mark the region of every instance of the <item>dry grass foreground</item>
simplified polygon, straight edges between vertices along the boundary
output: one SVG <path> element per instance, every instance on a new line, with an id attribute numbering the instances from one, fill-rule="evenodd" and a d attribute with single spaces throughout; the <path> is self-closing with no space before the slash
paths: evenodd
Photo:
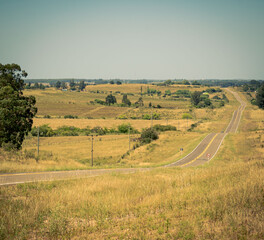
<path id="1" fill-rule="evenodd" d="M 238 134 L 230 134 L 226 137 L 217 157 L 207 165 L 197 168 L 180 169 L 182 168 L 158 169 L 144 173 L 139 173 L 128 175 L 107 175 L 99 177 L 76 180 L 35 183 L 4 187 L 0 187 L 0 239 L 7 239 L 264 239 L 264 192 L 263 188 L 264 176 L 263 147 L 264 147 L 263 130 L 264 123 L 261 117 L 261 111 L 248 106 L 243 117 L 241 126 Z"/>

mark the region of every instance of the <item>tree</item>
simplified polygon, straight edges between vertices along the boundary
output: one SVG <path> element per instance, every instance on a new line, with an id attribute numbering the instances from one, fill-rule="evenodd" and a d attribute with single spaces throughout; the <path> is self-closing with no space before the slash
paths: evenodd
<path id="1" fill-rule="evenodd" d="M 84 90 L 86 85 L 85 84 L 83 80 L 81 82 L 80 80 L 79 89 L 79 90 L 83 91 Z"/>
<path id="2" fill-rule="evenodd" d="M 261 88 L 258 88 L 256 96 L 256 103 L 258 107 L 264 109 L 264 83 L 259 87 Z"/>
<path id="3" fill-rule="evenodd" d="M 172 85 L 174 83 L 170 80 L 166 80 L 164 83 L 164 85 L 169 86 L 167 85 Z"/>
<path id="4" fill-rule="evenodd" d="M 114 84 L 114 81 L 112 80 L 111 79 L 109 83 L 111 84 Z"/>
<path id="5" fill-rule="evenodd" d="M 141 137 L 140 138 L 142 143 L 149 143 L 153 140 L 157 140 L 159 137 L 157 132 L 152 128 L 146 128 L 148 129 L 144 129 L 141 134 Z"/>
<path id="6" fill-rule="evenodd" d="M 190 82 L 187 80 L 183 80 L 182 83 L 184 85 L 190 85 Z"/>
<path id="7" fill-rule="evenodd" d="M 136 107 L 143 107 L 144 105 L 142 97 L 139 97 L 138 101 L 136 102 L 135 103 Z"/>
<path id="8" fill-rule="evenodd" d="M 202 85 L 197 81 L 196 80 L 192 82 L 192 85 Z"/>
<path id="9" fill-rule="evenodd" d="M 116 103 L 116 99 L 115 96 L 114 96 L 111 94 L 106 97 L 106 102 L 108 105 Z"/>
<path id="10" fill-rule="evenodd" d="M 0 64 L 0 147 L 3 147 L 7 149 L 20 149 L 22 144 L 25 137 L 31 129 L 33 122 L 33 118 L 38 110 L 34 106 L 36 102 L 35 97 L 31 96 L 27 97 L 23 96 L 24 81 L 22 78 L 27 76 L 26 72 L 21 70 L 20 66 L 16 64 L 8 64 L 4 65 Z"/>
<path id="11" fill-rule="evenodd" d="M 201 95 L 202 93 L 198 91 L 196 91 L 192 93 L 191 96 L 191 103 L 195 106 L 197 106 L 201 100 Z"/>
<path id="12" fill-rule="evenodd" d="M 70 89 L 72 90 L 76 90 L 75 86 L 75 82 L 76 81 L 72 80 L 70 82 Z"/>
<path id="13" fill-rule="evenodd" d="M 55 85 L 55 86 L 58 90 L 61 86 L 61 82 L 59 81 L 57 81 Z"/>
<path id="14" fill-rule="evenodd" d="M 123 83 L 119 80 L 117 80 L 116 83 L 117 85 L 121 85 Z"/>
<path id="15" fill-rule="evenodd" d="M 131 105 L 131 101 L 127 98 L 127 94 L 124 94 L 123 96 L 122 103 L 127 106 L 130 106 Z"/>
<path id="16" fill-rule="evenodd" d="M 67 89 L 67 86 L 65 82 L 62 82 L 61 85 L 62 90 L 63 89 Z"/>
<path id="17" fill-rule="evenodd" d="M 39 87 L 39 83 L 36 82 L 33 87 L 33 88 L 38 89 Z"/>

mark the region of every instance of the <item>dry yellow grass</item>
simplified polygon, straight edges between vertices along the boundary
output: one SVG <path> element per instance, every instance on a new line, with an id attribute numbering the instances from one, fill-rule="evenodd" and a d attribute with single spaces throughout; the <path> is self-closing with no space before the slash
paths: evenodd
<path id="1" fill-rule="evenodd" d="M 180 169 L 158 169 L 148 172 L 125 175 L 114 174 L 85 179 L 40 183 L 34 183 L 0 188 L 1 196 L 0 200 L 1 232 L 1 238 L 20 239 L 108 239 L 193 239 L 263 239 L 264 235 L 263 223 L 264 219 L 263 198 L 264 166 L 261 158 L 250 159 L 244 153 L 237 150 L 238 155 L 230 155 L 223 159 L 218 159 L 208 166 L 198 168 Z M 241 139 L 230 135 L 227 140 L 228 144 L 221 154 L 233 152 L 232 146 L 241 143 Z"/>
<path id="2" fill-rule="evenodd" d="M 260 111 L 249 105 L 243 114 L 240 130 L 237 134 L 228 134 L 219 150 L 218 154 L 210 163 L 197 168 L 169 168 L 163 169 L 159 168 L 148 172 L 125 175 L 113 174 L 92 178 L 63 181 L 37 183 L 0 187 L 0 235 L 2 239 L 264 239 L 264 211 L 263 204 L 264 194 L 263 189 L 264 175 L 263 152 L 264 144 L 263 140 L 264 130 Z M 172 147 L 180 143 L 180 139 L 188 142 L 188 137 L 195 138 L 197 133 L 189 133 L 175 138 L 174 133 L 164 135 L 153 145 L 146 146 L 137 153 L 144 155 L 155 153 L 160 156 L 167 153 L 157 151 L 165 146 L 172 155 Z M 125 142 L 124 135 L 115 141 Z M 87 140 L 77 137 L 82 145 Z M 250 125 L 256 122 L 254 131 Z M 66 137 L 65 143 L 70 144 Z M 46 144 L 49 147 L 48 138 Z M 52 142 L 52 145 L 60 143 Z M 260 120 L 261 124 L 257 124 Z"/>
<path id="3" fill-rule="evenodd" d="M 80 128 L 84 128 L 88 126 L 92 128 L 97 126 L 110 128 L 119 126 L 120 125 L 124 123 L 129 123 L 135 128 L 139 130 L 146 128 L 151 126 L 151 121 L 149 120 L 139 120 L 123 119 L 125 120 L 117 119 L 61 119 L 55 118 L 57 119 L 34 118 L 34 125 L 32 126 L 40 126 L 44 124 L 48 124 L 52 129 L 57 129 L 57 128 L 65 125 L 66 126 L 74 126 Z M 187 120 L 181 119 L 177 120 L 173 119 L 164 119 L 162 120 L 153 120 L 153 125 L 158 124 L 165 125 L 169 124 L 174 126 L 178 129 L 182 131 L 186 131 L 187 126 L 189 128 L 191 124 L 197 122 L 191 119 L 188 120 L 188 126 L 187 124 Z"/>
<path id="4" fill-rule="evenodd" d="M 25 90 L 24 95 L 32 95 L 36 96 L 37 102 L 36 106 L 38 107 L 38 116 L 50 115 L 56 117 L 67 115 L 76 115 L 80 117 L 87 117 L 100 118 L 104 117 L 111 118 L 116 117 L 130 109 L 129 108 L 113 107 L 103 107 L 100 105 L 92 105 L 90 102 L 96 99 L 104 100 L 108 94 L 112 92 L 115 96 L 118 103 L 122 102 L 122 93 L 133 93 L 134 95 L 129 95 L 128 97 L 132 103 L 136 102 L 140 96 L 140 89 L 143 88 L 143 92 L 147 92 L 147 87 L 161 90 L 163 94 L 168 89 L 172 92 L 179 90 L 188 90 L 193 91 L 197 90 L 201 91 L 207 88 L 202 87 L 197 89 L 191 86 L 187 86 L 175 85 L 170 87 L 149 85 L 134 84 L 112 85 L 108 84 L 104 85 L 87 86 L 85 92 L 72 92 L 70 91 L 64 92 L 52 88 L 44 90 Z M 143 95 L 143 100 L 146 107 L 151 102 L 154 106 L 160 105 L 164 108 L 177 109 L 185 109 L 189 107 L 190 103 L 190 99 L 179 100 L 175 101 L 167 97 L 165 99 L 161 96 L 151 96 Z"/>
<path id="5" fill-rule="evenodd" d="M 192 151 L 205 135 L 194 132 L 183 133 L 179 132 L 168 132 L 160 134 L 159 139 L 150 144 L 142 146 L 134 150 L 132 150 L 136 142 L 132 141 L 139 135 L 130 135 L 131 142 L 130 143 L 131 152 L 127 154 L 129 147 L 129 139 L 128 135 L 108 135 L 95 137 L 94 142 L 94 166 L 99 167 L 108 168 L 106 167 L 157 166 L 167 164 L 175 161 Z M 87 136 L 77 136 L 73 137 L 62 137 L 40 138 L 40 151 L 38 163 L 35 159 L 37 155 L 37 137 L 25 139 L 22 151 L 16 158 L 10 159 L 10 157 L 2 155 L 2 159 L 0 162 L 0 168 L 2 172 L 22 172 L 67 169 L 81 169 L 90 168 L 91 158 L 91 137 Z M 180 153 L 180 148 L 184 148 L 183 154 Z"/>

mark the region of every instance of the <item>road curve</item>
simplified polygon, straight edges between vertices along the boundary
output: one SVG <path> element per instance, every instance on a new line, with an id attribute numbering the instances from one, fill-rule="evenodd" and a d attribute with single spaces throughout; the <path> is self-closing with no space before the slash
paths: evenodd
<path id="1" fill-rule="evenodd" d="M 240 97 L 237 93 L 227 89 L 228 91 L 234 95 L 236 99 L 240 104 L 240 106 L 234 112 L 230 122 L 229 123 L 225 131 L 220 133 L 211 133 L 205 137 L 199 145 L 189 154 L 183 158 L 174 163 L 164 166 L 166 167 L 170 167 L 175 166 L 184 167 L 197 166 L 209 161 L 214 157 L 222 143 L 225 137 L 228 133 L 236 133 L 243 112 L 245 108 L 246 104 Z"/>
<path id="2" fill-rule="evenodd" d="M 238 102 L 240 102 L 240 106 L 234 112 L 230 122 L 225 131 L 220 133 L 212 133 L 208 134 L 192 152 L 183 158 L 175 162 L 163 167 L 186 167 L 197 166 L 205 163 L 209 161 L 214 157 L 218 150 L 225 136 L 229 133 L 236 133 L 243 111 L 245 108 L 246 104 L 240 97 L 237 93 L 227 89 L 227 90 L 233 94 Z M 125 174 L 138 172 L 143 171 L 147 171 L 152 168 L 124 168 L 122 169 L 107 169 L 85 170 L 61 171 L 45 172 L 23 173 L 10 173 L 0 174 L 0 186 L 31 182 L 42 181 L 59 180 L 97 176 L 109 173 L 120 173 Z"/>

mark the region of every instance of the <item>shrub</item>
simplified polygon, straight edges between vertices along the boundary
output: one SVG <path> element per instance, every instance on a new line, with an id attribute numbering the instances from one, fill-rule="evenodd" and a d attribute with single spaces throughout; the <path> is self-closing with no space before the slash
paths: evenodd
<path id="1" fill-rule="evenodd" d="M 91 129 L 92 134 L 93 133 L 97 133 L 99 135 L 105 135 L 106 133 L 105 129 L 102 128 L 98 126 L 97 126 Z"/>
<path id="2" fill-rule="evenodd" d="M 160 119 L 160 114 L 158 113 L 153 113 L 152 115 L 152 119 L 156 120 Z M 146 120 L 150 120 L 151 119 L 151 115 L 149 114 L 144 114 L 142 117 L 142 119 Z"/>
<path id="3" fill-rule="evenodd" d="M 129 124 L 124 123 L 118 126 L 118 132 L 121 133 L 128 133 L 128 132 L 130 128 L 130 133 L 137 133 L 139 132 L 135 129 Z"/>
<path id="4" fill-rule="evenodd" d="M 117 117 L 119 118 L 117 119 L 127 119 L 127 116 L 123 115 L 121 115 Z"/>
<path id="5" fill-rule="evenodd" d="M 145 130 L 144 128 L 141 134 L 141 142 L 144 143 L 149 143 L 153 140 L 157 140 L 159 137 L 157 132 L 152 128 L 146 128 Z"/>
<path id="6" fill-rule="evenodd" d="M 142 119 L 146 120 L 150 120 L 151 118 L 152 117 L 148 114 L 144 114 L 142 117 Z"/>
<path id="7" fill-rule="evenodd" d="M 157 124 L 153 126 L 153 129 L 160 132 L 167 131 L 175 131 L 177 130 L 175 126 L 169 125 L 163 125 Z"/>
<path id="8" fill-rule="evenodd" d="M 81 129 L 73 126 L 63 126 L 61 127 L 60 127 L 56 130 L 55 131 L 57 135 L 62 136 L 79 136 L 79 135 L 81 131 Z"/>
<path id="9" fill-rule="evenodd" d="M 220 100 L 221 98 L 220 97 L 216 95 L 216 97 L 215 95 L 212 99 Z"/>
<path id="10" fill-rule="evenodd" d="M 105 105 L 106 105 L 106 102 L 99 99 L 95 99 L 94 102 L 98 104 Z"/>
<path id="11" fill-rule="evenodd" d="M 182 115 L 182 119 L 192 119 L 192 117 L 189 113 L 185 113 Z"/>
<path id="12" fill-rule="evenodd" d="M 67 119 L 77 119 L 79 117 L 77 116 L 69 115 L 65 115 L 64 118 Z"/>
<path id="13" fill-rule="evenodd" d="M 57 134 L 52 130 L 53 129 L 46 124 L 45 125 L 43 125 L 39 126 L 39 136 L 42 137 L 51 137 Z M 32 136 L 37 136 L 38 134 L 38 127 L 33 127 L 31 131 Z"/>

